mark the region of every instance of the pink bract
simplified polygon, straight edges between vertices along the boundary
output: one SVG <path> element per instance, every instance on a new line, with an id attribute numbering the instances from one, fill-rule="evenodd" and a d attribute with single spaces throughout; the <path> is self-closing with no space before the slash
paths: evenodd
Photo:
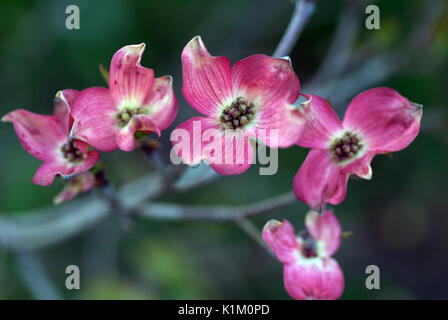
<path id="1" fill-rule="evenodd" d="M 83 193 L 88 191 L 95 187 L 96 183 L 95 175 L 91 171 L 87 171 L 71 178 L 66 184 L 63 189 L 59 194 L 55 196 L 54 201 L 53 199 L 54 204 L 60 204 L 67 201 L 71 200 L 76 197 L 79 193 Z"/>
<path id="2" fill-rule="evenodd" d="M 125 46 L 115 53 L 111 61 L 109 85 L 110 89 L 98 87 L 94 87 L 82 90 L 74 103 L 72 114 L 75 120 L 71 134 L 75 138 L 87 142 L 95 148 L 102 151 L 111 151 L 118 148 L 124 151 L 132 151 L 136 145 L 134 135 L 137 131 L 149 133 L 154 131 L 158 135 L 172 123 L 177 113 L 178 108 L 177 101 L 172 88 L 172 79 L 169 75 L 154 79 L 154 70 L 140 66 L 140 61 L 146 45 L 142 44 Z"/>
<path id="3" fill-rule="evenodd" d="M 182 53 L 183 93 L 188 103 L 205 117 L 194 117 L 183 123 L 174 130 L 171 139 L 177 155 L 187 164 L 196 164 L 203 160 L 207 161 L 216 172 L 225 175 L 239 174 L 247 170 L 253 159 L 252 139 L 257 139 L 271 147 L 287 147 L 296 143 L 304 130 L 305 124 L 304 109 L 298 109 L 293 106 L 300 94 L 300 83 L 292 68 L 290 58 L 274 58 L 260 54 L 250 56 L 235 63 L 232 68 L 227 57 L 215 57 L 210 55 L 200 37 L 196 36 L 188 43 Z M 189 140 L 186 149 L 180 150 L 180 135 Z M 218 146 L 211 152 L 205 149 L 210 148 L 211 142 Z M 231 147 L 237 144 L 243 145 L 241 151 Z M 231 153 L 226 154 L 219 152 L 231 148 Z M 198 151 L 193 153 L 193 144 Z M 211 136 L 204 140 L 203 135 Z M 184 131 L 184 135 L 175 131 Z M 197 131 L 192 130 L 196 127 Z"/>
<path id="4" fill-rule="evenodd" d="M 298 199 L 308 204 L 312 209 L 321 210 L 325 207 L 326 203 L 338 204 L 344 200 L 347 192 L 347 182 L 350 175 L 354 174 L 363 179 L 370 179 L 372 175 L 370 164 L 375 155 L 397 151 L 407 147 L 415 138 L 419 131 L 422 114 L 422 107 L 409 101 L 393 89 L 383 87 L 366 90 L 353 99 L 346 110 L 344 119 L 342 123 L 327 101 L 312 94 L 308 114 L 308 126 L 298 143 L 299 146 L 312 148 L 294 179 L 294 193 Z"/>
<path id="5" fill-rule="evenodd" d="M 342 295 L 344 288 L 344 276 L 336 260 L 331 257 L 339 247 L 341 235 L 341 229 L 338 221 L 331 211 L 327 211 L 322 215 L 312 210 L 306 217 L 306 231 L 296 236 L 292 225 L 287 221 L 281 222 L 274 220 L 268 221 L 263 230 L 263 238 L 271 248 L 276 256 L 283 265 L 285 289 L 291 297 L 298 300 L 313 299 L 319 299 L 330 300 L 337 299 Z"/>
<path id="6" fill-rule="evenodd" d="M 67 178 L 88 170 L 94 166 L 99 159 L 100 155 L 97 151 L 88 151 L 88 145 L 83 142 L 71 139 L 69 134 L 73 121 L 70 115 L 70 107 L 78 94 L 76 90 L 67 89 L 56 93 L 54 115 L 41 115 L 33 113 L 23 109 L 14 110 L 6 115 L 2 118 L 2 122 L 12 122 L 19 140 L 24 148 L 32 155 L 39 160 L 43 161 L 32 180 L 34 184 L 45 186 L 50 185 L 53 181 L 55 176 L 58 175 Z"/>

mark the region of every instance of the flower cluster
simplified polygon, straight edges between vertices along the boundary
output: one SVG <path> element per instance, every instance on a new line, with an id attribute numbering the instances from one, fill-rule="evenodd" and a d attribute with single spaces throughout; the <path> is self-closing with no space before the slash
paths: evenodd
<path id="1" fill-rule="evenodd" d="M 375 155 L 398 151 L 409 145 L 418 134 L 422 112 L 421 106 L 410 102 L 391 88 L 374 88 L 361 93 L 350 102 L 342 123 L 327 101 L 319 96 L 300 93 L 300 83 L 293 70 L 289 58 L 273 58 L 262 55 L 254 55 L 237 62 L 232 68 L 227 57 L 211 57 L 200 37 L 196 37 L 189 42 L 182 53 L 183 83 L 183 93 L 188 103 L 205 116 L 192 118 L 176 128 L 172 135 L 174 149 L 186 164 L 195 164 L 205 159 L 215 171 L 223 175 L 238 174 L 247 170 L 253 159 L 253 148 L 248 139 L 257 140 L 271 147 L 283 148 L 295 145 L 312 149 L 294 178 L 293 189 L 297 199 L 309 205 L 312 210 L 306 217 L 307 232 L 294 236 L 293 228 L 286 220 L 283 224 L 275 221 L 268 222 L 263 232 L 263 237 L 284 265 L 284 284 L 290 296 L 296 299 L 335 299 L 341 296 L 344 286 L 344 278 L 338 263 L 330 257 L 339 247 L 341 232 L 337 219 L 330 211 L 326 211 L 326 204 L 339 204 L 346 198 L 348 178 L 353 174 L 364 179 L 371 179 L 372 171 L 370 164 Z M 176 131 L 182 129 L 187 132 L 188 148 L 179 148 Z M 215 147 L 210 149 L 211 139 L 195 139 L 211 129 L 215 130 L 214 139 Z M 239 144 L 245 146 L 238 151 L 224 155 L 226 146 Z M 273 139 L 259 133 L 274 130 L 278 139 Z M 296 106 L 300 95 L 307 97 L 307 103 Z M 221 141 L 216 149 L 216 140 Z M 225 135 L 229 130 L 234 134 Z M 321 217 L 318 212 L 325 212 Z"/>
<path id="2" fill-rule="evenodd" d="M 154 132 L 158 135 L 172 123 L 177 113 L 178 107 L 172 86 L 172 78 L 168 76 L 154 78 L 154 70 L 140 66 L 140 60 L 145 48 L 145 44 L 125 46 L 115 53 L 111 62 L 109 88 L 93 87 L 78 91 L 70 89 L 62 90 L 56 94 L 54 106 L 54 115 L 40 115 L 21 109 L 15 110 L 2 117 L 3 122 L 12 122 L 21 144 L 31 155 L 44 162 L 37 171 L 32 182 L 38 185 L 46 186 L 52 184 L 56 175 L 70 181 L 62 193 L 55 198 L 55 204 L 72 199 L 77 193 L 87 191 L 96 185 L 93 175 L 88 172 L 98 161 L 100 157 L 99 151 L 112 151 L 118 148 L 124 151 L 132 151 L 136 145 L 134 134 L 138 131 L 147 133 Z"/>
<path id="3" fill-rule="evenodd" d="M 375 155 L 398 151 L 408 146 L 418 134 L 422 112 L 421 106 L 410 102 L 391 88 L 374 88 L 361 93 L 350 102 L 342 122 L 327 101 L 319 96 L 303 94 L 289 57 L 275 58 L 260 54 L 252 55 L 231 65 L 228 58 L 211 56 L 200 37 L 195 37 L 185 47 L 181 55 L 183 79 L 183 94 L 188 103 L 202 115 L 183 122 L 170 134 L 174 152 L 185 164 L 194 165 L 205 160 L 218 174 L 231 175 L 244 173 L 253 164 L 255 143 L 262 143 L 272 148 L 286 148 L 295 145 L 312 149 L 294 178 L 293 189 L 297 199 L 306 203 L 312 210 L 306 217 L 306 231 L 296 236 L 290 222 L 269 221 L 263 231 L 263 237 L 284 267 L 284 281 L 287 292 L 295 299 L 335 299 L 341 296 L 344 286 L 344 278 L 338 263 L 331 257 L 340 246 L 341 230 L 338 221 L 331 211 L 326 210 L 327 203 L 337 205 L 346 198 L 348 179 L 352 174 L 367 180 L 372 176 L 371 161 Z M 56 93 L 54 115 L 39 115 L 21 109 L 10 112 L 1 120 L 13 123 L 18 137 L 24 148 L 43 163 L 37 171 L 32 181 L 39 185 L 50 185 L 57 175 L 70 180 L 63 192 L 55 198 L 56 203 L 66 201 L 96 185 L 95 178 L 89 170 L 99 161 L 99 151 L 123 150 L 130 151 L 136 147 L 135 132 L 159 134 L 173 123 L 178 110 L 177 100 L 172 87 L 172 78 L 168 76 L 154 78 L 154 70 L 140 66 L 145 44 L 125 46 L 114 54 L 110 67 L 109 88 L 93 87 L 79 91 L 68 89 Z M 307 98 L 307 103 L 297 103 L 301 95 Z"/>

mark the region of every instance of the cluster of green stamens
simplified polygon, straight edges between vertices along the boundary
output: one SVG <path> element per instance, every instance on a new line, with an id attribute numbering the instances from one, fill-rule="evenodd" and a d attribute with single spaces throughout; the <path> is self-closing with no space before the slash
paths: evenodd
<path id="1" fill-rule="evenodd" d="M 255 113 L 255 107 L 253 103 L 249 103 L 246 98 L 242 97 L 238 97 L 237 99 L 224 109 L 220 117 L 220 120 L 224 129 L 232 129 L 234 130 L 240 128 L 240 129 L 247 125 L 253 118 Z"/>
<path id="2" fill-rule="evenodd" d="M 301 245 L 301 247 L 302 255 L 308 258 L 317 257 L 316 247 L 316 243 L 315 241 L 308 232 L 304 231 L 299 234 L 299 238 L 302 240 Z"/>
<path id="3" fill-rule="evenodd" d="M 147 108 L 139 107 L 141 108 L 126 108 L 120 111 L 117 115 L 117 119 L 120 126 L 125 126 L 130 120 L 134 115 L 143 114 L 147 114 L 148 112 Z"/>
<path id="4" fill-rule="evenodd" d="M 333 144 L 331 148 L 333 155 L 334 160 L 340 162 L 354 158 L 357 154 L 362 148 L 363 146 L 360 141 L 357 135 L 349 132 L 346 132 L 343 137 L 336 139 Z"/>
<path id="5" fill-rule="evenodd" d="M 75 141 L 71 139 L 61 147 L 61 151 L 63 155 L 63 157 L 69 161 L 70 162 L 78 162 L 83 160 L 83 155 L 81 151 L 76 147 L 75 142 Z"/>

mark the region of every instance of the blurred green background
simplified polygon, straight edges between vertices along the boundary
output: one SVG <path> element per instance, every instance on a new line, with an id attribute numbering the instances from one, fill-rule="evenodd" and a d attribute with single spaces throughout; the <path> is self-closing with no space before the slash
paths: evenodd
<path id="1" fill-rule="evenodd" d="M 347 199 L 334 209 L 344 230 L 353 230 L 355 235 L 344 239 L 336 256 L 346 276 L 345 299 L 448 299 L 448 199 L 446 182 L 448 178 L 448 10 L 443 1 L 420 1 L 416 0 L 376 1 L 381 13 L 381 30 L 367 30 L 364 25 L 366 5 L 374 1 L 321 1 L 291 54 L 294 68 L 307 92 L 321 94 L 330 99 L 341 115 L 350 99 L 362 90 L 377 86 L 392 87 L 411 100 L 425 105 L 421 133 L 410 146 L 392 157 L 379 156 L 373 160 L 373 177 L 371 181 L 350 180 Z M 20 107 L 43 114 L 51 114 L 53 96 L 59 90 L 67 88 L 81 89 L 105 84 L 98 70 L 99 62 L 108 67 L 112 55 L 124 45 L 145 42 L 147 46 L 141 65 L 153 68 L 156 76 L 173 75 L 179 103 L 179 114 L 173 126 L 162 134 L 162 151 L 166 159 L 169 151 L 169 133 L 176 125 L 198 113 L 183 100 L 180 54 L 185 44 L 195 35 L 201 35 L 211 54 L 228 56 L 233 62 L 255 53 L 272 54 L 286 27 L 293 10 L 293 3 L 285 0 L 194 0 L 148 1 L 2 0 L 0 4 L 0 115 Z M 281 265 L 234 224 L 198 221 L 178 222 L 138 220 L 130 230 L 125 230 L 115 216 L 75 237 L 35 252 L 42 269 L 36 274 L 49 288 L 29 280 L 17 252 L 0 247 L 0 299 L 46 298 L 45 289 L 65 299 L 217 299 L 288 299 L 283 286 Z M 257 164 L 242 175 L 222 178 L 190 192 L 166 195 L 162 200 L 193 204 L 246 204 L 291 190 L 293 178 L 307 153 L 305 149 L 294 147 L 279 152 L 279 170 L 275 176 L 259 176 Z M 11 124 L 0 124 L 0 213 L 2 217 L 17 215 L 33 208 L 52 207 L 52 197 L 64 186 L 59 178 L 51 187 L 34 186 L 30 181 L 39 163 L 20 146 Z M 152 170 L 141 152 L 125 153 L 117 151 L 101 155 L 107 163 L 107 173 L 113 185 L 117 186 Z M 344 67 L 330 76 L 322 75 L 307 87 L 325 58 L 343 14 L 350 16 L 339 43 L 349 52 L 350 44 L 344 44 L 351 32 L 356 35 L 351 54 L 344 63 L 333 62 L 333 67 Z M 298 202 L 285 208 L 250 219 L 261 229 L 268 218 L 289 219 L 298 230 L 302 229 L 307 206 Z M 81 290 L 69 291 L 65 289 L 65 267 L 71 263 L 81 268 Z M 381 269 L 381 289 L 369 291 L 365 287 L 365 268 L 373 263 Z M 80 30 L 67 30 L 65 9 L 70 3 L 80 7 Z M 378 58 L 383 56 L 351 82 L 341 81 Z M 430 19 L 420 18 L 427 13 Z"/>

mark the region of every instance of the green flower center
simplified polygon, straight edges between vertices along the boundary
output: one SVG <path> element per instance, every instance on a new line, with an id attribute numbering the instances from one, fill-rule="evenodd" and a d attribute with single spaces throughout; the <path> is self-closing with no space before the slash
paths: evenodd
<path id="1" fill-rule="evenodd" d="M 127 125 L 127 124 L 131 119 L 134 115 L 143 114 L 147 114 L 149 109 L 141 107 L 139 108 L 125 108 L 118 113 L 117 115 L 117 119 L 119 126 L 123 127 Z"/>
<path id="2" fill-rule="evenodd" d="M 241 129 L 251 122 L 254 117 L 255 111 L 255 106 L 253 103 L 249 103 L 247 99 L 243 97 L 238 97 L 237 99 L 224 109 L 220 117 L 220 121 L 222 124 L 223 129 L 230 129 L 234 130 L 237 129 Z"/>
<path id="3" fill-rule="evenodd" d="M 71 139 L 61 147 L 61 151 L 63 155 L 64 158 L 73 163 L 83 161 L 84 157 L 83 153 L 76 147 L 75 142 L 75 141 Z"/>
<path id="4" fill-rule="evenodd" d="M 355 134 L 350 132 L 346 132 L 343 137 L 336 139 L 335 140 L 330 148 L 333 156 L 333 159 L 337 162 L 341 162 L 352 159 L 362 150 L 363 146 L 359 137 Z"/>

